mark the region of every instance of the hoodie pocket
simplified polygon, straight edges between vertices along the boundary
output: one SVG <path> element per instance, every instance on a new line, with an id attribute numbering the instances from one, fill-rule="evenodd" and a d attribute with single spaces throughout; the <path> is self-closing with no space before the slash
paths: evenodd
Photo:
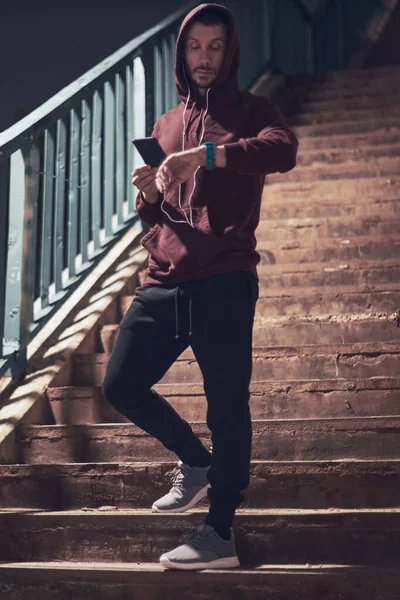
<path id="1" fill-rule="evenodd" d="M 169 221 L 167 217 L 165 221 L 157 225 L 143 238 L 142 243 L 150 254 L 152 259 L 149 263 L 150 270 L 157 270 L 157 266 L 163 271 L 191 275 L 198 269 L 210 264 L 222 248 L 222 242 L 213 231 L 210 225 L 207 205 L 199 207 L 193 207 L 193 227 L 185 223 L 176 223 Z"/>
<path id="2" fill-rule="evenodd" d="M 142 245 L 149 253 L 149 269 L 154 271 L 160 269 L 163 271 L 168 272 L 169 268 L 169 261 L 168 257 L 160 246 L 159 241 L 160 236 L 161 232 L 161 226 L 158 222 L 141 240 Z M 155 260 L 157 264 L 154 264 L 154 260 Z"/>

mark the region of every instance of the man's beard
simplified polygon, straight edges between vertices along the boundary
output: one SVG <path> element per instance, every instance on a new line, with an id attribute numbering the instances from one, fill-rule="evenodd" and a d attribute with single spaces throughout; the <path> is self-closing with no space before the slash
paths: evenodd
<path id="1" fill-rule="evenodd" d="M 207 84 L 202 84 L 195 80 L 195 71 L 194 73 L 190 72 L 189 74 L 189 78 L 190 84 L 196 88 L 200 91 L 203 92 L 206 90 L 214 83 L 215 79 L 215 75 L 214 71 L 209 71 L 209 75 L 213 76 L 212 77 L 211 82 Z"/>

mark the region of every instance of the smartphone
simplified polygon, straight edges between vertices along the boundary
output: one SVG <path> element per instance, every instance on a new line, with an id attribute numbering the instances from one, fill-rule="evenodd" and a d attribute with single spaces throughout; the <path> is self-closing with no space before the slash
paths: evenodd
<path id="1" fill-rule="evenodd" d="M 146 165 L 153 167 L 158 167 L 163 161 L 166 157 L 166 155 L 159 144 L 156 138 L 152 137 L 148 137 L 144 138 L 140 138 L 132 140 L 133 145 L 134 144 Z"/>

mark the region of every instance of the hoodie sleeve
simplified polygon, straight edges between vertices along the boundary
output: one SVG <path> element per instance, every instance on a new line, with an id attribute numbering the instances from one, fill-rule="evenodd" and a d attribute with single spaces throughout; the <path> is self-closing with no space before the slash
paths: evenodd
<path id="1" fill-rule="evenodd" d="M 297 138 L 288 127 L 282 114 L 268 97 L 263 97 L 261 102 L 253 108 L 253 120 L 257 133 L 256 137 L 242 138 L 237 142 L 225 144 L 226 154 L 226 170 L 249 174 L 254 173 L 267 174 L 288 172 L 295 167 L 298 144 Z"/>
<path id="2" fill-rule="evenodd" d="M 161 203 L 163 198 L 163 194 L 159 193 L 157 202 L 153 204 L 146 201 L 141 191 L 138 192 L 136 199 L 136 210 L 138 215 L 141 220 L 151 227 L 153 227 L 160 221 L 161 215 Z M 157 137 L 155 133 L 157 122 L 153 129 L 152 136 Z"/>
<path id="3" fill-rule="evenodd" d="M 159 221 L 161 217 L 161 203 L 163 195 L 159 193 L 157 202 L 153 204 L 150 203 L 145 200 L 141 191 L 138 192 L 136 199 L 136 209 L 139 216 L 141 220 L 151 227 L 155 226 Z"/>

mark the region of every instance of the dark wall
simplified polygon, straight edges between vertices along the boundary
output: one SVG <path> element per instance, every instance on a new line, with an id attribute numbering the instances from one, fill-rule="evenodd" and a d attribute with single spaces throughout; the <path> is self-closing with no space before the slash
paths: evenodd
<path id="1" fill-rule="evenodd" d="M 370 67 L 400 64 L 400 3 L 393 13 L 386 26 L 381 37 L 371 49 L 366 61 L 365 66 Z"/>
<path id="2" fill-rule="evenodd" d="M 0 1 L 0 131 L 9 127 L 19 118 L 35 109 L 59 91 L 133 38 L 156 24 L 174 11 L 186 5 L 188 0 L 111 0 L 100 2 L 89 0 L 70 0 L 66 2 L 51 0 L 14 0 L 7 2 Z"/>

